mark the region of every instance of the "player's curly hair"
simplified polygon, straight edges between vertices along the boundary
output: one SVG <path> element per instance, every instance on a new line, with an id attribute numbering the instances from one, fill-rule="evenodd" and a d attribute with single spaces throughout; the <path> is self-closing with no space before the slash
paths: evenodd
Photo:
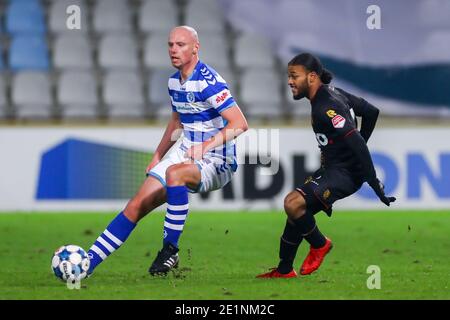
<path id="1" fill-rule="evenodd" d="M 288 66 L 298 65 L 302 65 L 306 69 L 311 72 L 313 71 L 319 75 L 321 80 L 325 84 L 329 84 L 333 78 L 333 74 L 328 70 L 324 68 L 320 60 L 315 56 L 309 53 L 302 53 L 297 55 L 289 61 Z"/>

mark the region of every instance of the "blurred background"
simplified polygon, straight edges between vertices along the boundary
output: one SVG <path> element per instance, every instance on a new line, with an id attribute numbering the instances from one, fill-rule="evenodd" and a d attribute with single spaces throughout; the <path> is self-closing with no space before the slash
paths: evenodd
<path id="1" fill-rule="evenodd" d="M 289 124 L 308 120 L 309 104 L 306 100 L 294 103 L 286 84 L 286 63 L 299 52 L 307 51 L 318 55 L 336 77 L 335 84 L 364 97 L 382 110 L 382 117 L 395 123 L 404 119 L 448 123 L 450 116 L 450 0 L 410 1 L 302 0 L 45 0 L 1 0 L 0 4 L 1 34 L 0 84 L 0 123 L 19 124 L 33 122 L 127 122 L 151 122 L 164 124 L 171 111 L 166 87 L 168 76 L 174 72 L 167 55 L 167 36 L 173 26 L 186 24 L 198 29 L 201 45 L 200 58 L 218 71 L 227 81 L 231 90 L 250 121 L 268 124 Z M 71 4 L 79 7 L 80 29 L 69 29 L 66 23 L 74 19 L 74 11 L 66 11 Z"/>
<path id="2" fill-rule="evenodd" d="M 293 101 L 287 85 L 286 64 L 294 55 L 306 51 L 316 54 L 335 76 L 333 84 L 365 98 L 382 111 L 369 145 L 378 173 L 386 185 L 386 190 L 400 198 L 396 204 L 399 208 L 450 208 L 450 150 L 448 146 L 450 118 L 450 0 L 319 0 L 0 0 L 0 193 L 0 210 L 118 209 L 133 195 L 145 177 L 143 172 L 159 142 L 171 110 L 167 87 L 168 76 L 176 71 L 170 64 L 167 51 L 168 32 L 176 25 L 190 25 L 198 30 L 200 41 L 200 59 L 214 68 L 226 79 L 233 95 L 247 117 L 252 128 L 273 130 L 272 144 L 261 131 L 250 133 L 255 140 L 238 139 L 238 154 L 243 165 L 230 185 L 221 192 L 193 198 L 193 207 L 230 209 L 257 208 L 282 208 L 282 197 L 300 183 L 319 165 L 317 142 L 310 127 L 310 106 L 308 100 Z M 352 209 L 380 207 L 372 192 L 364 188 L 356 196 L 341 205 Z M 274 175 L 264 175 L 262 163 L 248 164 L 245 160 L 252 155 L 270 150 L 273 162 L 281 169 Z"/>

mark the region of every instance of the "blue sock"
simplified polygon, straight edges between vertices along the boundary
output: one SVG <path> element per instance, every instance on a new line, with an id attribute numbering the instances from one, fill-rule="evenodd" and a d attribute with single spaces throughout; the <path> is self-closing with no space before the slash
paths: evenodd
<path id="1" fill-rule="evenodd" d="M 136 224 L 132 222 L 121 212 L 116 217 L 107 227 L 103 233 L 99 236 L 95 242 L 91 247 L 88 252 L 88 256 L 90 257 L 90 267 L 88 273 L 92 273 L 95 268 L 113 252 L 119 248 L 128 237 L 134 228 L 135 228 Z"/>
<path id="2" fill-rule="evenodd" d="M 178 248 L 178 241 L 183 229 L 188 211 L 188 190 L 186 186 L 167 186 L 167 211 L 164 224 L 164 237 L 163 244 L 169 243 Z"/>

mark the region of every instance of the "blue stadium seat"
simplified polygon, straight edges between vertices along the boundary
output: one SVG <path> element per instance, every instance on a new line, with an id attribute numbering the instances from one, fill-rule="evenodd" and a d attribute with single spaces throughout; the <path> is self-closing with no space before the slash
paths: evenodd
<path id="1" fill-rule="evenodd" d="M 13 71 L 24 70 L 48 70 L 50 66 L 47 44 L 43 37 L 35 35 L 17 35 L 12 40 L 9 55 L 9 66 Z"/>
<path id="2" fill-rule="evenodd" d="M 45 34 L 47 29 L 45 22 L 44 11 L 40 1 L 34 0 L 15 0 L 11 1 L 6 11 L 6 31 L 11 34 L 25 33 L 38 34 Z"/>

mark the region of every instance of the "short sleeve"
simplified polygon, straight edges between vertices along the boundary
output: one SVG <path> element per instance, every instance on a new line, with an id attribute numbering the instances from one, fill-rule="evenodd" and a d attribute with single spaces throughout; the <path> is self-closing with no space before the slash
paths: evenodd
<path id="1" fill-rule="evenodd" d="M 204 89 L 202 93 L 204 101 L 205 101 L 220 113 L 236 104 L 234 99 L 231 93 L 226 84 L 227 83 L 217 81 L 217 79 L 213 78 L 214 81 L 207 81 L 208 87 Z"/>

